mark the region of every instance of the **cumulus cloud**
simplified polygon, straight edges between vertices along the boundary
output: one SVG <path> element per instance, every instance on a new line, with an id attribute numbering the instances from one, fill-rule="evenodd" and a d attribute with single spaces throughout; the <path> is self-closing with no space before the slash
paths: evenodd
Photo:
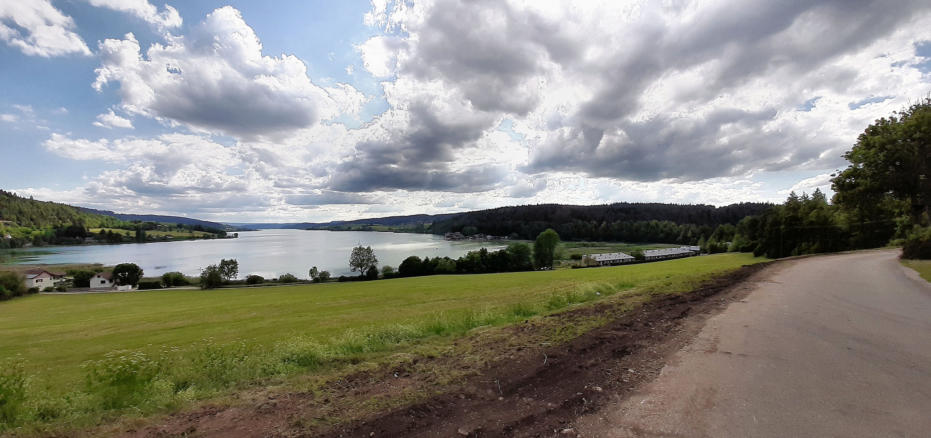
<path id="1" fill-rule="evenodd" d="M 730 2 L 592 2 L 568 7 L 540 2 L 439 0 L 408 5 L 375 2 L 367 21 L 390 31 L 388 36 L 375 36 L 360 47 L 367 69 L 377 76 L 397 74 L 398 79 L 440 84 L 468 101 L 468 112 L 507 115 L 515 120 L 514 131 L 526 138 L 527 160 L 518 167 L 528 174 L 560 171 L 632 181 L 698 181 L 710 178 L 747 175 L 752 172 L 828 168 L 841 164 L 840 154 L 872 119 L 902 105 L 914 92 L 931 89 L 913 61 L 916 55 L 899 47 L 920 48 L 931 27 L 927 4 L 919 1 L 900 2 L 890 11 L 886 2 L 748 2 L 737 7 Z M 805 112 L 796 111 L 810 100 Z"/>
<path id="2" fill-rule="evenodd" d="M 158 29 L 163 31 L 168 29 L 177 28 L 182 25 L 182 19 L 176 9 L 171 6 L 166 4 L 160 13 L 154 5 L 145 0 L 88 0 L 91 5 L 114 10 L 131 14 L 157 27 Z"/>
<path id="3" fill-rule="evenodd" d="M 99 44 L 101 61 L 93 87 L 98 90 L 111 83 L 118 84 L 123 108 L 129 112 L 157 118 L 196 129 L 248 138 L 280 136 L 312 125 L 320 120 L 334 118 L 341 111 L 354 111 L 361 107 L 362 95 L 348 85 L 325 88 L 315 85 L 307 75 L 305 63 L 293 55 L 263 56 L 261 42 L 236 9 L 227 6 L 213 11 L 187 35 L 168 38 L 167 44 L 154 44 L 142 55 L 140 44 L 132 33 L 121 39 L 107 39 Z"/>
<path id="4" fill-rule="evenodd" d="M 51 4 L 49 0 L 33 0 L 29 1 L 1 0 L 0 5 L 0 40 L 13 47 L 17 48 L 27 55 L 33 56 L 50 57 L 70 54 L 91 55 L 90 51 L 80 36 L 74 32 L 75 26 L 73 19 L 65 15 Z"/>
<path id="5" fill-rule="evenodd" d="M 128 119 L 115 114 L 113 110 L 111 109 L 106 113 L 101 114 L 96 117 L 97 120 L 92 124 L 95 126 L 101 127 L 109 129 L 116 128 L 133 129 L 132 122 Z"/>

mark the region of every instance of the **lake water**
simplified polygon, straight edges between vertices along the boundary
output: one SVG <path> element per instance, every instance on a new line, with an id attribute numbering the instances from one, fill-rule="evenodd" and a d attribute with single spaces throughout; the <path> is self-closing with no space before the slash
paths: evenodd
<path id="1" fill-rule="evenodd" d="M 166 272 L 179 271 L 187 275 L 198 275 L 201 269 L 222 259 L 235 258 L 239 263 L 239 279 L 249 274 L 257 274 L 269 278 L 289 272 L 301 278 L 307 278 L 311 266 L 330 271 L 334 276 L 350 274 L 349 259 L 352 248 L 359 245 L 372 246 L 380 266 L 390 265 L 396 268 L 407 256 L 431 257 L 444 256 L 457 258 L 469 251 L 485 247 L 490 250 L 501 249 L 503 245 L 490 242 L 468 242 L 446 241 L 443 237 L 434 235 L 380 232 L 316 231 L 277 229 L 242 232 L 234 239 L 202 240 L 135 244 L 67 246 L 31 248 L 0 252 L 0 264 L 27 264 L 100 263 L 107 265 L 132 262 L 143 268 L 146 276 L 156 276 Z"/>

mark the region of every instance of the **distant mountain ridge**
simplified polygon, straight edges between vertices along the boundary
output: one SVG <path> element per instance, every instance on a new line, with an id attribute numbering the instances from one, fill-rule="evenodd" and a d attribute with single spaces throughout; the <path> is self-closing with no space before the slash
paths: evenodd
<path id="1" fill-rule="evenodd" d="M 388 226 L 397 227 L 430 224 L 437 221 L 448 219 L 464 213 L 449 213 L 445 214 L 423 214 L 392 216 L 385 217 L 335 221 L 311 223 L 312 222 L 286 223 L 229 223 L 229 225 L 240 227 L 263 229 L 325 229 L 334 227 L 349 226 L 363 226 L 367 225 L 378 226 Z"/>

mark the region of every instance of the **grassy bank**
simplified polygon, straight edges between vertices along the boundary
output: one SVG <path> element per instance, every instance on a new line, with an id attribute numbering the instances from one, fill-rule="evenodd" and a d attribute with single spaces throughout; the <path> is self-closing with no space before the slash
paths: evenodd
<path id="1" fill-rule="evenodd" d="M 0 394 L 14 401 L 0 410 L 0 423 L 11 425 L 54 423 L 84 424 L 108 413 L 146 413 L 179 406 L 266 378 L 299 374 L 325 366 L 362 360 L 368 355 L 427 338 L 457 335 L 479 326 L 504 324 L 617 293 L 672 292 L 688 290 L 708 277 L 758 260 L 744 254 L 726 254 L 639 265 L 594 269 L 459 276 L 436 276 L 368 282 L 204 291 L 158 291 L 141 293 L 37 296 L 0 304 L 0 328 L 5 335 L 0 341 L 0 357 L 9 358 L 0 370 Z"/>
<path id="2" fill-rule="evenodd" d="M 930 282 L 931 282 L 931 260 L 902 260 L 901 263 L 906 266 L 918 272 L 921 277 Z"/>

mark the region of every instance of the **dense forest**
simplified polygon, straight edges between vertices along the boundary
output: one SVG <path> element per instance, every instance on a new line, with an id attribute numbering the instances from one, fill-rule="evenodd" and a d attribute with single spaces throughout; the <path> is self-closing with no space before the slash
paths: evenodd
<path id="1" fill-rule="evenodd" d="M 180 224 L 123 220 L 109 215 L 95 213 L 89 210 L 53 202 L 40 201 L 19 196 L 14 193 L 0 190 L 0 249 L 54 244 L 108 243 L 141 242 L 175 239 L 226 237 L 226 230 L 200 225 Z"/>
<path id="2" fill-rule="evenodd" d="M 435 222 L 430 229 L 433 233 L 460 232 L 467 235 L 479 233 L 523 239 L 533 239 L 541 232 L 548 228 L 554 229 L 563 240 L 615 241 L 690 244 L 699 244 L 703 237 L 708 240 L 721 225 L 730 225 L 718 233 L 726 233 L 729 239 L 733 233 L 727 233 L 744 217 L 761 214 L 774 206 L 766 203 L 743 203 L 724 206 L 668 204 L 654 203 L 614 203 L 616 204 L 586 206 L 551 204 L 507 207 L 464 213 L 451 218 Z"/>

